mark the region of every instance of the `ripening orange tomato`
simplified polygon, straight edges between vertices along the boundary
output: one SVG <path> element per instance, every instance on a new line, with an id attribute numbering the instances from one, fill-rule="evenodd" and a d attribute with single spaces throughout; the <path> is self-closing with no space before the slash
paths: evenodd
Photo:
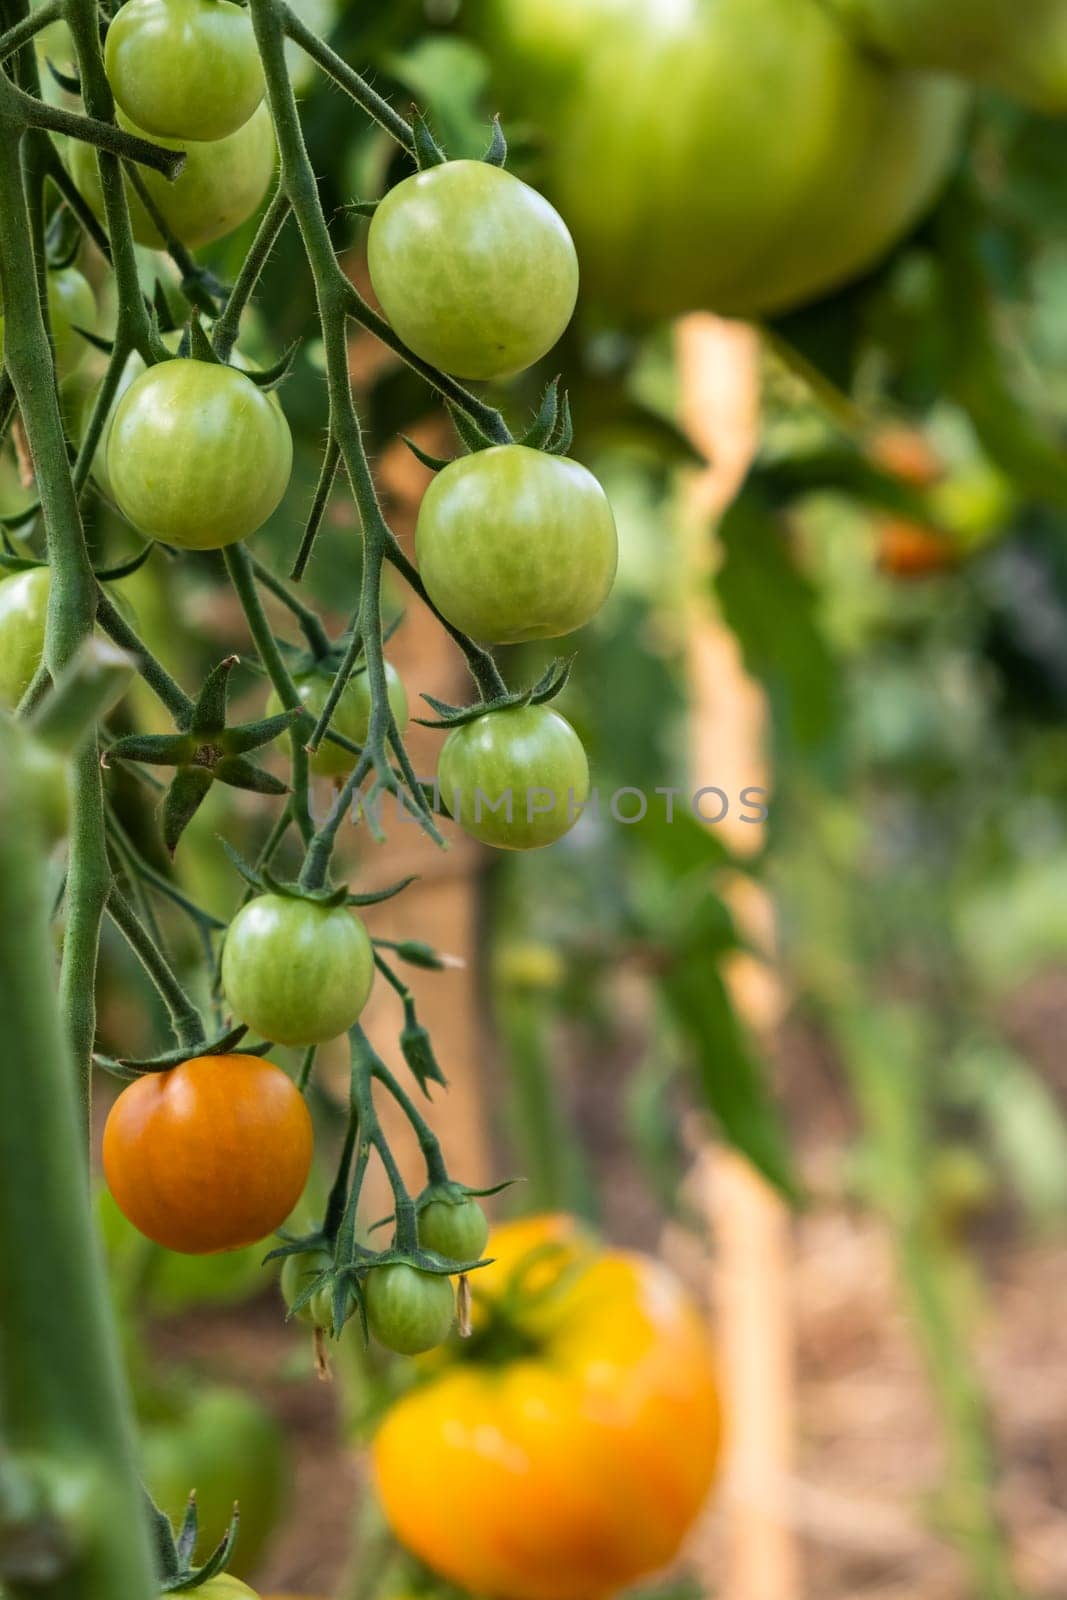
<path id="1" fill-rule="evenodd" d="M 244 1246 L 262 1239 L 280 1226 L 300 1198 L 310 1170 L 313 1142 L 311 1119 L 302 1096 L 285 1073 L 270 1062 L 251 1055 L 211 1055 L 194 1058 L 167 1072 L 147 1074 L 124 1088 L 108 1115 L 103 1142 L 104 1170 L 113 1198 L 129 1220 L 149 1238 L 173 1251 L 203 1255 Z"/>
<path id="2" fill-rule="evenodd" d="M 904 580 L 919 579 L 947 572 L 959 565 L 959 551 L 948 537 L 920 524 L 900 518 L 888 518 L 879 522 L 877 555 L 879 568 L 889 576 Z"/>
<path id="3" fill-rule="evenodd" d="M 374 1468 L 385 1513 L 399 1539 L 435 1571 L 462 1588 L 500 1600 L 603 1600 L 672 1560 L 705 1500 L 721 1454 L 719 1394 L 704 1320 L 669 1270 L 645 1256 L 600 1248 L 572 1218 L 554 1214 L 498 1228 L 486 1246 L 493 1263 L 471 1275 L 475 1332 L 444 1364 L 430 1356 L 428 1379 L 389 1410 L 373 1444 Z"/>

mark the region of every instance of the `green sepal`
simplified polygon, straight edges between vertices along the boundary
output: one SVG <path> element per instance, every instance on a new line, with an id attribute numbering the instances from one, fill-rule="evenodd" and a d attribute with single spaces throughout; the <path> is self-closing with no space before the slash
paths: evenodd
<path id="1" fill-rule="evenodd" d="M 558 426 L 555 433 L 546 446 L 547 452 L 559 456 L 567 455 L 572 445 L 574 433 L 569 394 L 565 391 L 561 397 Z"/>
<path id="2" fill-rule="evenodd" d="M 412 718 L 418 725 L 441 729 L 463 726 L 487 714 L 532 704 L 538 705 L 546 703 L 557 697 L 567 685 L 575 657 L 554 659 L 535 685 L 465 707 L 453 706 L 425 693 L 421 696 L 438 715 L 436 719 Z"/>
<path id="3" fill-rule="evenodd" d="M 290 729 L 292 725 L 308 714 L 303 707 L 295 707 L 253 723 L 245 724 L 233 729 L 226 729 L 219 735 L 219 744 L 227 755 L 241 755 L 268 744 Z"/>
<path id="4" fill-rule="evenodd" d="M 406 963 L 427 970 L 445 970 L 449 964 L 433 947 L 421 941 L 415 940 L 406 940 L 387 945 L 393 954 Z"/>
<path id="5" fill-rule="evenodd" d="M 114 759 L 163 766 L 183 766 L 191 762 L 198 748 L 197 739 L 190 733 L 158 735 L 139 734 L 124 736 L 113 743 L 102 758 L 102 764 L 107 765 Z"/>
<path id="6" fill-rule="evenodd" d="M 373 217 L 380 204 L 380 199 L 350 202 L 345 209 L 353 214 L 366 217 Z"/>
<path id="7" fill-rule="evenodd" d="M 393 898 L 407 888 L 417 880 L 418 874 L 413 874 L 381 890 L 362 893 L 347 893 L 345 898 L 348 905 L 356 907 L 363 907 L 377 904 Z"/>
<path id="8" fill-rule="evenodd" d="M 302 340 L 296 339 L 288 348 L 279 361 L 267 369 L 257 370 L 242 370 L 243 374 L 259 389 L 270 392 L 279 387 L 289 375 L 295 362 Z"/>
<path id="9" fill-rule="evenodd" d="M 173 332 L 177 325 L 171 305 L 167 297 L 166 289 L 159 277 L 155 277 L 152 304 L 157 328 L 163 332 Z"/>
<path id="10" fill-rule="evenodd" d="M 343 905 L 347 902 L 348 894 L 347 886 L 324 886 L 318 889 L 307 889 L 297 883 L 277 879 L 265 868 L 262 874 L 263 885 L 270 892 L 287 898 L 324 906 L 331 909 Z"/>
<path id="11" fill-rule="evenodd" d="M 145 1059 L 117 1059 L 96 1052 L 93 1057 L 94 1064 L 111 1075 L 129 1081 L 147 1074 L 165 1072 L 190 1060 L 206 1055 L 230 1054 L 247 1033 L 246 1025 L 238 1025 L 208 1040 L 192 1045 L 181 1046 L 154 1057 Z M 268 1052 L 272 1045 L 266 1043 L 243 1047 L 239 1053 L 250 1055 L 262 1055 Z"/>
<path id="12" fill-rule="evenodd" d="M 33 559 L 4 553 L 0 553 L 0 567 L 8 571 L 17 572 L 32 570 L 45 564 Z M 0 526 L 7 527 L 14 527 L 19 525 L 27 518 L 20 515 L 0 517 Z"/>
<path id="13" fill-rule="evenodd" d="M 446 407 L 457 434 L 469 452 L 474 453 L 497 446 L 500 442 L 491 438 L 481 430 L 475 422 L 457 406 L 446 401 Z"/>
<path id="14" fill-rule="evenodd" d="M 203 326 L 199 315 L 195 310 L 188 325 L 189 355 L 193 360 L 211 364 L 220 364 L 219 359 Z"/>
<path id="15" fill-rule="evenodd" d="M 396 1264 L 408 1265 L 420 1271 L 439 1276 L 459 1276 L 492 1264 L 493 1258 L 484 1257 L 462 1262 L 451 1261 L 419 1247 L 410 1250 L 398 1248 L 394 1245 L 353 1269 L 359 1278 L 365 1277 L 368 1272 L 376 1268 Z"/>
<path id="16" fill-rule="evenodd" d="M 446 458 L 435 456 L 425 451 L 412 439 L 407 435 L 402 433 L 400 437 L 409 450 L 419 462 L 430 470 L 436 472 L 451 464 L 451 458 Z"/>
<path id="17" fill-rule="evenodd" d="M 164 844 L 169 854 L 173 855 L 183 833 L 202 803 L 212 785 L 213 775 L 209 768 L 201 766 L 180 766 L 166 793 L 162 811 L 162 830 Z"/>
<path id="18" fill-rule="evenodd" d="M 46 64 L 53 79 L 65 92 L 77 98 L 81 98 L 82 90 L 80 78 L 74 75 L 61 72 L 50 59 L 46 59 Z"/>
<path id="19" fill-rule="evenodd" d="M 183 1567 L 187 1567 L 194 1557 L 198 1536 L 198 1519 L 195 1489 L 190 1494 L 176 1542 L 176 1547 L 179 1560 Z"/>
<path id="20" fill-rule="evenodd" d="M 419 170 L 425 170 L 434 166 L 444 164 L 446 160 L 446 154 L 435 139 L 421 111 L 415 106 L 411 120 L 415 148 L 414 153 Z"/>
<path id="21" fill-rule="evenodd" d="M 486 163 L 501 168 L 505 167 L 508 153 L 508 147 L 506 138 L 504 134 L 499 113 L 493 116 L 492 133 L 490 143 L 481 159 Z"/>
<path id="22" fill-rule="evenodd" d="M 224 755 L 216 763 L 213 770 L 213 778 L 227 786 L 259 794 L 279 796 L 290 792 L 288 785 L 275 775 L 259 767 L 242 755 Z"/>
<path id="23" fill-rule="evenodd" d="M 141 568 L 152 553 L 155 547 L 153 543 L 147 543 L 137 555 L 113 567 L 99 571 L 95 571 L 94 575 L 99 582 L 112 582 L 120 580 L 131 575 Z"/>
<path id="24" fill-rule="evenodd" d="M 212 739 L 225 729 L 229 678 L 234 667 L 239 664 L 240 657 L 233 653 L 221 661 L 208 675 L 200 691 L 188 724 L 189 730 L 200 737 Z"/>
<path id="25" fill-rule="evenodd" d="M 218 834 L 219 842 L 232 865 L 248 885 L 262 893 L 264 886 L 262 875 L 249 865 L 230 842 Z"/>
<path id="26" fill-rule="evenodd" d="M 517 442 L 535 449 L 545 449 L 556 430 L 560 412 L 560 378 L 557 374 L 546 387 L 538 411 L 531 425 Z"/>
<path id="27" fill-rule="evenodd" d="M 226 1533 L 209 1558 L 201 1567 L 194 1569 L 187 1567 L 175 1577 L 161 1584 L 161 1593 L 179 1593 L 194 1592 L 224 1571 L 228 1563 L 238 1536 L 240 1524 L 239 1508 L 235 1505 Z"/>
<path id="28" fill-rule="evenodd" d="M 72 323 L 72 330 L 99 351 L 109 356 L 113 353 L 114 347 L 113 341 Z"/>

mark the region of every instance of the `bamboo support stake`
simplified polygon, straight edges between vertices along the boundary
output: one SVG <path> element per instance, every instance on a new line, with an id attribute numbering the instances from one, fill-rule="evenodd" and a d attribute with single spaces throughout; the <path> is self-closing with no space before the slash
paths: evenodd
<path id="1" fill-rule="evenodd" d="M 703 1576 L 707 1589 L 737 1600 L 799 1600 L 801 1589 L 798 1552 L 786 1499 L 792 1466 L 795 1395 L 790 1277 L 790 1224 L 786 1208 L 762 1178 L 742 1159 L 707 1143 L 698 1154 L 698 1192 L 718 1245 L 712 1286 L 728 1413 L 728 1456 L 724 1515 L 726 1526 L 725 1570 L 709 1558 Z M 688 593 L 693 597 L 689 630 L 693 760 L 697 776 L 735 796 L 746 786 L 770 787 L 765 748 L 766 708 L 761 690 L 745 673 L 735 637 L 713 613 L 708 582 L 714 553 L 707 541 L 707 519 L 722 512 L 739 489 L 757 446 L 759 420 L 758 337 L 752 328 L 701 314 L 683 319 L 677 332 L 684 426 L 711 464 L 692 487 L 693 536 Z M 769 962 L 748 955 L 737 958 L 727 972 L 736 1005 L 755 1032 L 766 1031 L 778 1017 L 781 995 Z M 726 891 L 738 924 L 758 947 L 769 952 L 773 945 L 773 910 L 765 892 L 741 876 Z M 738 855 L 759 849 L 761 828 L 728 819 L 719 825 L 720 836 Z"/>

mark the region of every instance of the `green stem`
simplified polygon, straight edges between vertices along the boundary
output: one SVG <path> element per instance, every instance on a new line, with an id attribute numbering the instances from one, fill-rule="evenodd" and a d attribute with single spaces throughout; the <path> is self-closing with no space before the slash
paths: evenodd
<path id="1" fill-rule="evenodd" d="M 158 661 L 118 610 L 104 589 L 97 588 L 97 617 L 101 626 L 111 639 L 134 658 L 138 672 L 181 728 L 187 725 L 194 711 L 194 702 Z"/>
<path id="2" fill-rule="evenodd" d="M 215 325 L 212 337 L 213 347 L 221 362 L 228 362 L 239 331 L 240 318 L 255 289 L 265 265 L 288 217 L 291 209 L 288 197 L 280 184 L 261 220 L 251 247 L 235 284 L 228 297 L 223 311 Z"/>
<path id="3" fill-rule="evenodd" d="M 203 1042 L 205 1034 L 200 1014 L 185 991 L 162 951 L 158 948 L 132 908 L 114 885 L 108 897 L 107 906 L 108 912 L 147 972 L 165 1005 L 179 1043 L 184 1046 L 195 1046 Z"/>
<path id="4" fill-rule="evenodd" d="M 223 553 L 227 570 L 245 614 L 252 637 L 263 666 L 284 709 L 300 708 L 302 703 L 262 607 L 256 585 L 252 560 L 243 544 L 228 546 Z M 315 835 L 309 804 L 309 761 L 304 745 L 305 735 L 298 720 L 289 734 L 292 763 L 292 791 L 289 810 L 306 842 Z"/>
<path id="5" fill-rule="evenodd" d="M 394 1199 L 395 1243 L 399 1250 L 414 1251 L 417 1247 L 417 1227 L 414 1201 L 405 1184 L 397 1162 L 382 1130 L 373 1098 L 372 1080 L 384 1066 L 361 1026 L 356 1024 L 350 1032 L 353 1053 L 354 1085 L 359 1111 L 360 1137 L 362 1142 L 376 1151 L 386 1174 Z"/>
<path id="6" fill-rule="evenodd" d="M 48 4 L 33 12 L 0 34 L 0 62 L 14 53 L 46 27 L 60 18 L 62 11 L 60 0 L 51 0 Z"/>
<path id="7" fill-rule="evenodd" d="M 11 115 L 9 95 L 0 93 L 0 270 L 5 292 L 5 357 L 29 443 L 46 532 L 51 579 L 44 658 L 54 680 L 93 631 L 96 609 L 96 589 L 70 469 L 50 345 L 38 292 L 38 270 L 30 212 L 23 190 L 19 155 L 21 124 Z M 88 1122 L 95 1023 L 95 982 L 100 924 L 111 878 L 105 843 L 101 779 L 95 747 L 88 741 L 72 764 L 72 805 L 68 877 L 68 918 L 60 979 L 61 1007 L 79 1074 Z"/>
<path id="8" fill-rule="evenodd" d="M 331 641 L 319 616 L 290 592 L 284 582 L 254 556 L 250 556 L 252 569 L 258 581 L 286 606 L 297 620 L 304 634 L 310 649 L 320 659 L 327 657 L 331 651 Z"/>
<path id="9" fill-rule="evenodd" d="M 20 775 L 14 727 L 0 727 L 0 1033 L 13 1059 L 34 1069 L 0 1071 L 0 1303 L 4 1308 L 4 1337 L 0 1344 L 0 1411 L 4 1420 L 4 1489 L 16 1473 L 44 1502 L 23 1531 L 55 1550 L 56 1571 L 35 1584 L 8 1583 L 10 1600 L 114 1600 L 155 1600 L 158 1590 L 133 1457 L 131 1406 L 121 1370 L 118 1343 L 85 1191 L 88 1174 L 74 1085 L 74 1065 L 54 995 L 44 856 L 36 834 L 37 807 L 33 789 Z"/>
<path id="10" fill-rule="evenodd" d="M 383 1086 L 397 1103 L 414 1130 L 426 1165 L 428 1179 L 432 1186 L 449 1182 L 449 1176 L 439 1141 L 425 1118 L 391 1071 L 379 1057 L 372 1068 L 373 1075 Z"/>
<path id="11" fill-rule="evenodd" d="M 294 40 L 324 72 L 346 91 L 357 104 L 414 158 L 417 152 L 413 129 L 373 88 L 321 39 L 285 4 L 275 7 L 280 30 Z"/>

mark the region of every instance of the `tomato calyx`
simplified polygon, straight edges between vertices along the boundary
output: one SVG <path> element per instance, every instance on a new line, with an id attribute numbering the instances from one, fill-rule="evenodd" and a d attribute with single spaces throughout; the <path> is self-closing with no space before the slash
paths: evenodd
<path id="1" fill-rule="evenodd" d="M 556 657 L 539 679 L 531 686 L 467 706 L 455 706 L 424 693 L 422 697 L 437 714 L 435 719 L 413 717 L 415 724 L 435 729 L 451 729 L 473 722 L 490 713 L 533 705 L 547 704 L 557 697 L 567 685 L 575 657 Z"/>
<path id="2" fill-rule="evenodd" d="M 276 894 L 288 899 L 308 901 L 328 908 L 344 904 L 357 908 L 378 904 L 395 897 L 416 881 L 418 875 L 410 875 L 378 890 L 351 892 L 347 885 L 308 888 L 292 881 L 278 879 L 267 869 L 258 870 L 250 865 L 226 839 L 220 837 L 219 841 L 231 864 L 248 885 L 262 893 Z"/>
<path id="3" fill-rule="evenodd" d="M 299 713 L 294 710 L 230 728 L 226 723 L 229 676 L 240 658 L 232 654 L 216 666 L 208 675 L 184 726 L 172 735 L 127 735 L 112 744 L 100 760 L 105 767 L 114 759 L 177 768 L 163 803 L 162 827 L 164 843 L 171 855 L 214 782 L 259 794 L 278 795 L 288 793 L 288 785 L 247 759 L 248 753 L 267 744 L 292 725 Z"/>
<path id="4" fill-rule="evenodd" d="M 176 1536 L 168 1518 L 145 1491 L 154 1538 L 156 1556 L 159 1567 L 160 1591 L 165 1594 L 191 1592 L 197 1590 L 224 1571 L 230 1559 L 239 1531 L 240 1517 L 236 1504 L 225 1535 L 203 1565 L 195 1568 L 192 1563 L 199 1531 L 195 1488 L 190 1494 L 181 1525 Z"/>
<path id="5" fill-rule="evenodd" d="M 168 1072 L 188 1061 L 207 1055 L 226 1055 L 234 1052 L 234 1048 L 247 1034 L 247 1027 L 242 1024 L 224 1031 L 211 1040 L 180 1046 L 151 1058 L 116 1058 L 97 1052 L 93 1055 L 94 1064 L 118 1079 L 128 1082 L 148 1074 Z M 268 1042 L 244 1047 L 239 1054 L 261 1056 L 266 1055 L 272 1046 Z"/>

